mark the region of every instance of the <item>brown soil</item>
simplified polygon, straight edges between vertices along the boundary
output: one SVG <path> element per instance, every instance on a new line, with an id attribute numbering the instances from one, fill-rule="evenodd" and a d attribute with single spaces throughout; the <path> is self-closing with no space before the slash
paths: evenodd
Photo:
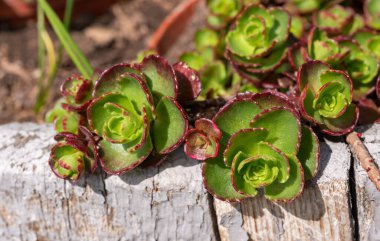
<path id="1" fill-rule="evenodd" d="M 182 0 L 129 0 L 116 3 L 103 16 L 75 16 L 71 32 L 74 39 L 85 54 L 90 60 L 92 65 L 102 70 L 116 63 L 133 60 L 138 52 L 146 46 L 149 37 L 165 17 Z M 0 27 L 0 123 L 5 123 L 13 121 L 41 121 L 46 110 L 50 108 L 58 95 L 59 83 L 65 78 L 76 72 L 75 68 L 68 57 L 64 56 L 63 61 L 51 93 L 51 97 L 41 114 L 36 115 L 33 111 L 37 89 L 38 70 L 37 65 L 37 34 L 34 22 L 29 22 L 24 28 L 15 29 Z M 186 49 L 191 47 L 186 40 L 180 39 L 178 44 Z M 176 58 L 176 54 L 168 53 L 172 60 Z M 193 27 L 188 36 L 192 36 Z"/>

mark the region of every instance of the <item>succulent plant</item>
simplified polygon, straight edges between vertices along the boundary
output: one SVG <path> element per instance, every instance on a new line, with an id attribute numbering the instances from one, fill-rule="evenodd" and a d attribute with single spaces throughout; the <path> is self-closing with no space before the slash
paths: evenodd
<path id="1" fill-rule="evenodd" d="M 362 30 L 360 31 L 359 31 L 354 35 L 354 39 L 358 42 L 363 49 L 369 53 L 374 55 L 377 59 L 379 62 L 380 60 L 380 34 L 377 33 L 373 31 L 366 30 Z"/>
<path id="2" fill-rule="evenodd" d="M 250 2 L 256 2 L 258 1 L 246 0 L 207 0 L 207 6 L 209 10 L 210 14 L 207 19 L 209 24 L 213 27 L 215 27 L 220 28 L 225 26 L 228 22 L 230 20 L 234 18 L 240 10 L 243 5 L 243 1 Z"/>
<path id="3" fill-rule="evenodd" d="M 285 0 L 286 5 L 285 5 L 287 10 L 293 13 L 297 13 L 306 14 L 311 13 L 318 10 L 332 5 L 340 2 L 343 0 L 332 0 L 334 1 L 328 0 Z"/>
<path id="4" fill-rule="evenodd" d="M 201 84 L 198 74 L 184 63 L 180 62 L 170 66 L 165 58 L 155 55 L 149 55 L 143 59 L 141 63 L 131 64 L 117 64 L 106 70 L 100 75 L 95 84 L 78 76 L 74 76 L 64 81 L 61 87 L 61 93 L 63 97 L 52 111 L 48 112 L 47 119 L 55 122 L 57 131 L 62 133 L 57 135 L 58 144 L 52 150 L 50 164 L 55 174 L 59 177 L 72 180 L 77 180 L 84 169 L 90 165 L 90 170 L 93 171 L 99 161 L 103 170 L 111 174 L 120 174 L 132 169 L 138 165 L 150 156 L 162 159 L 170 152 L 177 148 L 184 140 L 188 125 L 187 116 L 179 102 L 192 101 L 197 98 L 201 90 Z"/>
<path id="5" fill-rule="evenodd" d="M 118 174 L 125 172 L 135 167 L 145 160 L 153 150 L 160 154 L 166 154 L 175 149 L 184 139 L 184 135 L 187 130 L 188 121 L 183 109 L 176 100 L 178 93 L 178 83 L 174 69 L 161 57 L 152 55 L 145 58 L 137 68 L 126 64 L 116 65 L 103 72 L 95 85 L 93 93 L 93 100 L 87 109 L 87 113 L 90 129 L 103 138 L 98 144 L 103 154 L 100 159 L 103 170 L 109 173 Z"/>
<path id="6" fill-rule="evenodd" d="M 64 99 L 59 99 L 56 103 L 53 109 L 50 110 L 46 115 L 45 121 L 48 123 L 54 123 L 55 128 L 56 132 L 65 132 L 78 133 L 78 127 L 80 123 L 80 116 L 77 112 L 63 108 L 68 105 L 67 104 Z"/>
<path id="7" fill-rule="evenodd" d="M 185 153 L 190 157 L 197 160 L 203 160 L 216 157 L 218 155 L 220 146 L 219 142 L 222 136 L 221 132 L 214 122 L 208 119 L 202 118 L 195 121 L 195 127 L 189 130 L 186 134 L 186 139 L 185 143 L 184 148 Z"/>
<path id="8" fill-rule="evenodd" d="M 333 66 L 338 66 L 349 53 L 348 49 L 341 48 L 336 40 L 328 37 L 327 33 L 317 28 L 313 28 L 310 32 L 308 39 L 308 52 L 310 59 L 316 60 L 320 60 L 329 64 Z"/>
<path id="9" fill-rule="evenodd" d="M 366 25 L 374 29 L 379 30 L 380 30 L 380 2 L 377 0 L 365 0 L 364 3 L 364 7 L 363 7 Z"/>
<path id="10" fill-rule="evenodd" d="M 299 116 L 289 98 L 285 95 L 275 91 L 265 91 L 259 94 L 246 93 L 238 95 L 230 100 L 216 115 L 213 120 L 222 132 L 222 138 L 220 142 L 220 152 L 218 156 L 207 160 L 203 166 L 204 183 L 208 191 L 217 198 L 229 201 L 236 201 L 256 195 L 258 188 L 264 188 L 265 197 L 274 201 L 290 201 L 299 196 L 302 192 L 305 180 L 314 176 L 318 167 L 319 153 L 319 143 L 317 138 L 310 128 L 301 126 Z M 304 146 L 301 150 L 299 145 Z"/>
<path id="11" fill-rule="evenodd" d="M 334 35 L 343 33 L 344 30 L 350 28 L 353 22 L 355 15 L 353 9 L 349 8 L 342 7 L 341 5 L 333 5 L 333 6 L 314 13 L 313 18 L 313 22 L 315 26 L 321 29 L 326 31 L 330 34 Z"/>
<path id="12" fill-rule="evenodd" d="M 243 9 L 231 26 L 226 35 L 226 55 L 238 72 L 245 77 L 255 79 L 254 75 L 271 71 L 278 67 L 286 57 L 287 43 L 290 25 L 290 17 L 285 11 L 280 8 L 266 8 L 260 5 L 253 5 Z"/>
<path id="13" fill-rule="evenodd" d="M 77 181 L 81 175 L 86 169 L 90 172 L 94 172 L 98 165 L 98 149 L 96 145 L 96 141 L 94 137 L 90 131 L 82 125 L 79 129 L 81 134 L 75 134 L 68 132 L 63 132 L 56 135 L 55 139 L 60 142 L 53 146 L 49 160 L 49 164 L 54 174 L 61 178 L 66 179 L 73 181 Z"/>
<path id="14" fill-rule="evenodd" d="M 342 66 L 339 68 L 347 71 L 352 80 L 353 84 L 353 89 L 354 93 L 353 98 L 356 100 L 365 97 L 368 93 L 374 89 L 373 86 L 374 86 L 376 77 L 379 71 L 379 64 L 376 58 L 368 52 L 362 49 L 357 43 L 352 41 L 348 39 L 344 39 L 339 41 L 339 45 L 343 48 L 347 49 L 348 53 L 343 60 Z"/>
<path id="15" fill-rule="evenodd" d="M 358 108 L 352 103 L 353 93 L 352 79 L 343 71 L 331 69 L 329 65 L 320 61 L 309 61 L 301 66 L 297 76 L 298 86 L 301 93 L 299 100 L 299 104 L 301 111 L 303 117 L 313 123 L 319 125 L 322 131 L 330 135 L 341 135 L 346 134 L 352 130 L 356 124 L 358 119 Z"/>

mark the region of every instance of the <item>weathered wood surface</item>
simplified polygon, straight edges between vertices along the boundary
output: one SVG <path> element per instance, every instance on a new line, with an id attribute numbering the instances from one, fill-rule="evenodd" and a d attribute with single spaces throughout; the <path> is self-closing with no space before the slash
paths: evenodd
<path id="1" fill-rule="evenodd" d="M 380 192 L 376 189 L 374 184 L 369 180 L 366 171 L 363 169 L 355 158 L 354 168 L 355 172 L 356 190 L 356 194 L 358 218 L 359 234 L 360 240 L 380 241 Z M 379 167 L 380 163 L 380 124 L 375 124 L 375 125 L 358 128 L 358 132 L 363 132 L 363 141 L 371 155 L 373 156 L 375 162 Z"/>
<path id="2" fill-rule="evenodd" d="M 54 142 L 53 138 L 54 132 L 51 126 L 28 123 L 22 124 L 15 123 L 0 126 L 0 232 L 0 240 L 218 240 L 219 236 L 223 240 L 353 240 L 355 227 L 350 204 L 350 192 L 348 183 L 351 155 L 346 144 L 327 142 L 322 144 L 321 153 L 321 164 L 319 176 L 306 184 L 304 194 L 291 204 L 278 204 L 269 202 L 261 196 L 236 204 L 232 204 L 210 199 L 203 187 L 200 166 L 197 162 L 187 159 L 181 151 L 175 152 L 168 161 L 158 168 L 137 169 L 120 177 L 101 174 L 88 176 L 75 184 L 58 179 L 52 173 L 47 164 L 50 147 Z M 358 221 L 360 240 L 379 240 L 380 214 L 380 196 L 359 165 L 355 165 Z M 378 163 L 380 159 L 379 143 L 380 135 L 380 125 L 372 127 L 364 133 L 365 143 Z"/>
<path id="3" fill-rule="evenodd" d="M 17 123 L 0 126 L 0 240 L 82 240 L 200 240 L 204 241 L 216 239 L 213 227 L 208 195 L 203 187 L 200 166 L 194 161 L 186 158 L 182 152 L 177 152 L 164 164 L 158 168 L 137 169 L 121 177 L 115 176 L 95 175 L 87 177 L 79 183 L 73 185 L 55 177 L 50 170 L 47 163 L 51 145 L 55 142 L 53 138 L 54 132 L 52 127 L 43 125 Z"/>
<path id="4" fill-rule="evenodd" d="M 231 204 L 217 200 L 214 202 L 221 239 L 225 241 L 230 240 L 282 240 L 286 241 L 295 240 L 324 240 L 328 241 L 337 240 L 348 241 L 353 239 L 353 226 L 350 215 L 351 212 L 349 192 L 348 173 L 350 165 L 350 153 L 346 145 L 342 143 L 338 143 L 327 142 L 321 144 L 321 158 L 319 175 L 313 180 L 307 183 L 303 195 L 292 203 L 280 204 L 267 201 L 262 195 L 245 201 L 238 204 Z"/>

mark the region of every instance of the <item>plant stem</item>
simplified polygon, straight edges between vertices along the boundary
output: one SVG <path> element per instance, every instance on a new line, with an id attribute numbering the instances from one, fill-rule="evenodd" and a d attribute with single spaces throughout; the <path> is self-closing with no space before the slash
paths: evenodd
<path id="1" fill-rule="evenodd" d="M 46 0 L 38 0 L 39 5 L 40 5 L 49 21 L 55 33 L 67 52 L 77 68 L 82 75 L 87 79 L 91 79 L 94 71 L 88 60 L 84 55 L 76 44 L 59 18 L 51 7 Z"/>
<path id="2" fill-rule="evenodd" d="M 354 132 L 349 133 L 346 138 L 346 141 L 349 145 L 351 150 L 356 157 L 360 164 L 367 173 L 369 178 L 374 184 L 379 192 L 380 190 L 380 172 L 378 168 L 374 162 L 374 159 L 368 151 L 366 147 L 363 143 L 359 137 L 357 132 L 353 131 Z"/>

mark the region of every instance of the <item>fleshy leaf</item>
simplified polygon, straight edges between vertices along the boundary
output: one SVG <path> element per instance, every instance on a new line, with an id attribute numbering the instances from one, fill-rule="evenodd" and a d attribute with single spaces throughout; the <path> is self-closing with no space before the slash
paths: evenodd
<path id="1" fill-rule="evenodd" d="M 156 104 L 164 96 L 172 97 L 176 100 L 178 88 L 177 80 L 175 76 L 173 68 L 169 64 L 167 60 L 157 55 L 151 55 L 143 59 L 141 65 L 141 69 L 143 73 L 146 77 L 147 83 L 149 87 L 153 94 Z"/>
<path id="2" fill-rule="evenodd" d="M 217 156 L 219 152 L 220 147 L 219 142 L 222 137 L 222 133 L 221 132 L 214 122 L 208 119 L 202 118 L 195 121 L 195 128 L 189 130 L 186 134 L 186 139 L 184 147 L 184 150 L 187 156 L 197 160 L 204 160 L 208 158 L 213 158 Z"/>
<path id="3" fill-rule="evenodd" d="M 334 119 L 327 118 L 323 118 L 323 123 L 325 124 L 320 127 L 323 129 L 321 130 L 330 135 L 338 136 L 346 134 L 352 131 L 354 128 L 358 120 L 359 111 L 357 107 L 355 105 L 351 104 L 351 105 L 347 107 L 347 109 L 345 113 L 339 117 Z"/>
<path id="4" fill-rule="evenodd" d="M 220 145 L 219 147 L 219 143 L 215 138 L 207 136 L 207 134 L 196 129 L 192 129 L 186 133 L 186 139 L 184 147 L 184 151 L 186 155 L 194 159 L 199 160 L 204 160 L 218 156 Z"/>
<path id="5" fill-rule="evenodd" d="M 265 197 L 271 200 L 276 201 L 283 201 L 288 202 L 293 200 L 299 196 L 302 192 L 304 187 L 304 176 L 302 166 L 300 162 L 296 156 L 288 156 L 290 167 L 290 172 L 289 179 L 284 183 L 275 182 L 268 186 L 264 188 Z"/>
<path id="6" fill-rule="evenodd" d="M 195 33 L 195 41 L 196 49 L 199 51 L 201 51 L 206 48 L 210 47 L 214 47 L 218 44 L 219 40 L 219 36 L 218 36 L 217 32 L 207 28 L 202 28 Z"/>
<path id="7" fill-rule="evenodd" d="M 271 90 L 265 90 L 252 96 L 252 100 L 256 102 L 261 108 L 263 110 L 272 109 L 270 108 L 277 107 L 286 107 L 292 109 L 296 108 L 295 107 L 294 103 L 292 103 L 288 96 L 280 92 Z"/>
<path id="8" fill-rule="evenodd" d="M 201 91 L 201 82 L 198 73 L 189 67 L 184 63 L 180 62 L 179 62 L 173 65 L 173 67 L 174 71 L 178 81 L 178 98 L 177 96 L 178 101 L 188 101 L 195 100 L 199 95 Z"/>
<path id="9" fill-rule="evenodd" d="M 101 76 L 96 83 L 93 95 L 94 98 L 98 98 L 103 95 L 110 93 L 119 94 L 127 97 L 138 110 L 148 107 L 147 110 L 149 115 L 149 119 L 153 119 L 154 106 L 153 99 L 152 95 L 145 82 L 145 81 L 140 74 L 138 74 L 137 70 L 132 68 L 129 65 L 122 64 L 116 65 L 103 72 Z"/>
<path id="10" fill-rule="evenodd" d="M 76 148 L 75 147 L 63 142 L 57 144 L 52 148 L 50 157 L 49 164 L 54 174 L 59 177 L 64 179 L 68 179 L 72 181 L 75 181 L 79 179 L 83 170 L 85 166 L 85 154 L 81 151 Z"/>
<path id="11" fill-rule="evenodd" d="M 364 3 L 364 11 L 366 23 L 369 27 L 374 28 L 372 29 L 380 30 L 380 2 L 377 0 L 365 0 Z"/>
<path id="12" fill-rule="evenodd" d="M 54 122 L 56 132 L 69 132 L 77 134 L 78 132 L 78 128 L 80 119 L 79 115 L 75 112 L 64 109 L 62 106 L 64 102 L 61 98 L 61 100 L 57 102 L 54 108 L 49 111 L 46 115 L 46 122 L 50 123 Z"/>
<path id="13" fill-rule="evenodd" d="M 215 116 L 213 120 L 217 125 L 223 134 L 222 143 L 227 144 L 228 140 L 232 134 L 240 130 L 250 128 L 249 124 L 252 117 L 256 115 L 260 112 L 260 107 L 254 102 L 250 100 L 240 100 L 237 98 L 231 101 L 222 108 Z"/>
<path id="14" fill-rule="evenodd" d="M 156 107 L 156 113 L 157 117 L 153 125 L 153 140 L 156 151 L 160 154 L 164 154 L 172 151 L 180 145 L 185 138 L 185 134 L 188 128 L 188 122 L 187 117 L 184 111 L 180 105 L 173 99 L 169 97 L 163 97 Z"/>
<path id="15" fill-rule="evenodd" d="M 326 64 L 320 61 L 309 61 L 301 66 L 298 72 L 297 81 L 298 79 L 298 86 L 301 92 L 303 90 L 308 83 L 309 85 L 310 90 L 311 89 L 313 93 L 317 93 L 317 91 L 321 88 L 323 84 L 320 81 L 320 75 L 326 71 L 330 69 L 330 67 Z"/>
<path id="16" fill-rule="evenodd" d="M 100 141 L 99 145 L 100 149 L 100 159 L 103 170 L 110 174 L 121 174 L 130 170 L 137 166 L 147 158 L 153 149 L 152 141 L 149 135 L 144 144 L 138 149 L 134 151 L 134 147 L 138 144 L 139 140 L 136 140 L 130 143 L 121 144 L 113 143 L 109 142 L 105 140 Z"/>
<path id="17" fill-rule="evenodd" d="M 331 7 L 317 12 L 314 16 L 313 22 L 315 26 L 317 26 L 327 31 L 332 34 L 337 34 L 341 33 L 342 30 L 353 21 L 354 15 L 354 11 L 350 8 L 345 8 L 339 5 L 335 5 Z"/>
<path id="18" fill-rule="evenodd" d="M 247 197 L 247 196 L 239 193 L 235 190 L 231 182 L 231 169 L 225 166 L 223 161 L 223 157 L 221 152 L 218 157 L 206 160 L 206 161 L 202 168 L 203 170 L 203 176 L 204 184 L 207 190 L 215 197 L 222 200 L 234 202 L 232 201 L 238 201 Z"/>
<path id="19" fill-rule="evenodd" d="M 299 159 L 302 165 L 304 172 L 305 181 L 309 180 L 310 179 L 316 175 L 318 168 L 319 164 L 320 150 L 319 142 L 318 138 L 310 127 L 304 126 L 302 126 L 302 135 L 300 147 L 297 156 Z"/>
<path id="20" fill-rule="evenodd" d="M 301 134 L 301 130 L 300 121 L 297 114 L 295 114 L 293 110 L 285 108 L 280 108 L 276 107 L 265 111 L 254 117 L 251 123 L 251 127 L 258 128 L 265 128 L 268 132 L 268 136 L 265 140 L 288 155 L 293 155 L 297 154 L 300 142 Z M 285 124 L 278 124 L 283 123 Z"/>
<path id="21" fill-rule="evenodd" d="M 255 128 L 251 129 L 244 129 L 239 131 L 232 135 L 228 142 L 226 149 L 224 153 L 224 161 L 227 166 L 231 166 L 233 160 L 235 156 L 240 151 L 248 155 L 254 155 L 253 151 L 255 146 L 260 142 L 265 141 L 268 135 L 268 131 L 264 129 Z"/>
<path id="22" fill-rule="evenodd" d="M 240 173 L 239 172 L 239 167 L 244 160 L 245 162 L 249 161 L 251 162 L 258 161 L 259 157 L 250 157 L 242 152 L 238 152 L 235 156 L 233 162 L 232 161 L 231 176 L 231 180 L 232 184 L 236 191 L 244 195 L 255 196 L 257 193 L 256 187 L 255 187 L 249 183 L 244 180 L 244 176 Z"/>

